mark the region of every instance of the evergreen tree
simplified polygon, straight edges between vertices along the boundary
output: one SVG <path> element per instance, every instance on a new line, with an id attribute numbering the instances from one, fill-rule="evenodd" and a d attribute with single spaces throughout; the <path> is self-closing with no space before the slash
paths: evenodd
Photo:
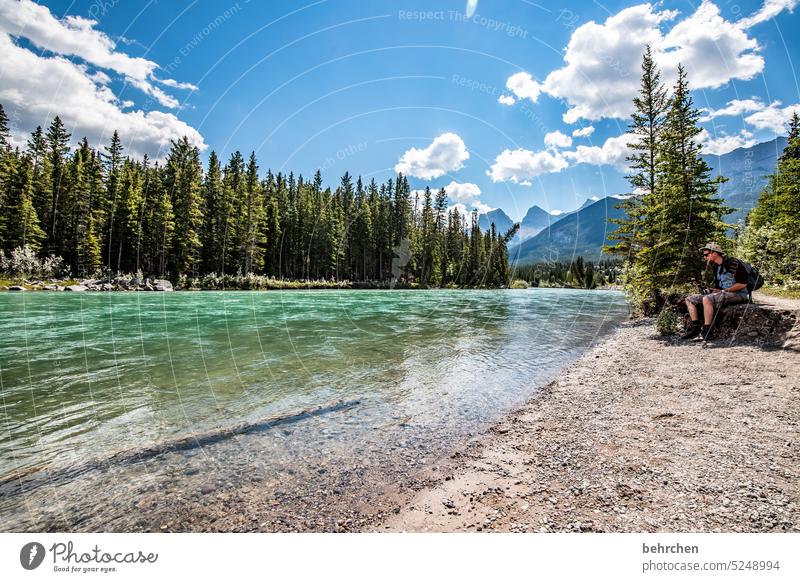
<path id="1" fill-rule="evenodd" d="M 6 252 L 19 247 L 29 246 L 34 252 L 38 252 L 45 237 L 44 231 L 40 228 L 38 219 L 33 203 L 32 163 L 29 157 L 23 156 L 15 165 L 10 185 L 6 192 L 3 208 L 4 212 L 2 229 Z"/>
<path id="2" fill-rule="evenodd" d="M 59 214 L 60 207 L 69 192 L 69 183 L 67 175 L 67 156 L 69 152 L 69 142 L 71 135 L 66 130 L 60 117 L 56 116 L 48 129 L 46 136 L 47 150 L 49 161 L 51 191 L 49 195 L 50 206 L 44 218 L 46 235 L 47 254 L 63 255 L 64 239 L 61 229 L 61 218 Z"/>
<path id="3" fill-rule="evenodd" d="M 639 249 L 652 246 L 655 242 L 652 237 L 653 233 L 652 222 L 654 218 L 653 213 L 659 202 L 655 199 L 659 159 L 658 152 L 663 132 L 668 103 L 667 92 L 660 78 L 660 73 L 655 64 L 649 44 L 644 54 L 641 68 L 642 72 L 639 94 L 633 99 L 634 109 L 629 132 L 635 139 L 626 145 L 634 152 L 627 157 L 631 173 L 627 177 L 635 194 L 618 205 L 625 210 L 625 217 L 620 219 L 611 219 L 610 222 L 617 224 L 617 229 L 608 237 L 617 244 L 605 247 L 605 252 L 613 253 L 623 258 L 632 266 L 635 262 L 635 256 Z"/>
<path id="4" fill-rule="evenodd" d="M 173 142 L 165 164 L 164 177 L 164 187 L 169 194 L 174 215 L 174 230 L 170 255 L 169 270 L 173 278 L 177 280 L 183 275 L 197 276 L 199 272 L 201 243 L 199 234 L 202 229 L 203 219 L 201 206 L 202 170 L 200 165 L 198 149 L 190 144 L 188 138 L 184 137 Z"/>
<path id="5" fill-rule="evenodd" d="M 8 125 L 8 118 L 1 103 L 0 106 L 0 159 L 11 151 L 10 132 Z"/>

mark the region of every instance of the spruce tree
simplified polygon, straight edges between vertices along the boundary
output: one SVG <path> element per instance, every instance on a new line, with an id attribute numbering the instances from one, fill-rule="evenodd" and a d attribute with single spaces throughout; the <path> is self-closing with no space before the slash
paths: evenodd
<path id="1" fill-rule="evenodd" d="M 626 145 L 634 152 L 626 158 L 631 172 L 627 178 L 633 190 L 633 195 L 618 206 L 625 210 L 625 217 L 618 219 L 611 219 L 610 222 L 617 224 L 617 229 L 607 237 L 617 243 L 606 247 L 604 251 L 619 255 L 630 266 L 634 264 L 638 249 L 654 245 L 652 222 L 658 202 L 655 198 L 658 167 L 658 151 L 662 136 L 668 103 L 667 92 L 661 80 L 661 74 L 653 59 L 651 48 L 648 44 L 644 53 L 641 67 L 642 71 L 639 93 L 633 100 L 634 110 L 629 130 L 634 139 Z"/>
<path id="2" fill-rule="evenodd" d="M 658 149 L 658 162 L 655 195 L 645 210 L 647 217 L 640 235 L 648 244 L 637 253 L 630 278 L 630 282 L 636 295 L 641 298 L 651 296 L 658 290 L 699 280 L 702 272 L 703 262 L 698 249 L 706 242 L 724 237 L 725 226 L 721 217 L 730 211 L 716 195 L 719 183 L 725 179 L 711 179 L 711 169 L 702 157 L 702 149 L 696 138 L 702 129 L 697 124 L 701 113 L 693 107 L 684 68 L 679 65 L 678 76 L 671 99 Z"/>
<path id="3" fill-rule="evenodd" d="M 5 250 L 9 252 L 15 248 L 28 246 L 35 252 L 39 252 L 45 235 L 39 224 L 38 218 L 33 203 L 32 162 L 29 157 L 23 156 L 15 165 L 11 183 L 7 189 L 5 197 L 3 223 L 2 227 L 4 238 Z"/>
<path id="4" fill-rule="evenodd" d="M 63 218 L 60 214 L 60 207 L 69 191 L 69 184 L 67 166 L 67 156 L 69 152 L 69 143 L 71 136 L 66 130 L 64 125 L 59 116 L 56 116 L 49 127 L 46 135 L 47 151 L 49 162 L 51 191 L 49 195 L 50 208 L 46 212 L 44 219 L 46 234 L 46 252 L 50 254 L 61 255 L 63 251 L 63 234 L 61 230 Z"/>
<path id="5" fill-rule="evenodd" d="M 202 189 L 202 169 L 200 165 L 198 149 L 190 144 L 188 138 L 184 137 L 173 142 L 165 164 L 164 179 L 164 187 L 170 196 L 174 218 L 174 233 L 172 239 L 169 267 L 170 274 L 176 282 L 182 275 L 195 276 L 199 275 L 201 242 L 199 234 L 203 224 L 201 189 Z"/>

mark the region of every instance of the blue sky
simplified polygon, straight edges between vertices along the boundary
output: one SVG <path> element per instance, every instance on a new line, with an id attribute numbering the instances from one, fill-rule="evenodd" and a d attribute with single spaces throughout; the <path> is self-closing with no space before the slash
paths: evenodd
<path id="1" fill-rule="evenodd" d="M 800 99 L 795 60 L 798 56 L 796 0 L 636 3 L 534 2 L 525 0 L 479 1 L 473 14 L 467 18 L 465 0 L 370 2 L 341 0 L 286 2 L 157 2 L 0 0 L 0 95 L 19 144 L 37 124 L 46 125 L 54 114 L 61 114 L 77 138 L 86 135 L 96 145 L 118 128 L 130 153 L 162 157 L 170 139 L 186 133 L 207 155 L 213 148 L 224 160 L 235 150 L 256 151 L 261 167 L 310 175 L 321 167 L 325 183 L 334 186 L 344 171 L 383 181 L 400 169 L 411 176 L 412 188 L 447 187 L 452 203 L 481 209 L 501 207 L 516 220 L 534 203 L 548 210 L 572 210 L 589 197 L 627 193 L 624 175 L 627 117 L 637 85 L 643 44 L 653 43 L 666 80 L 671 82 L 678 60 L 686 65 L 696 105 L 705 110 L 703 139 L 708 151 L 718 153 L 774 138 Z"/>

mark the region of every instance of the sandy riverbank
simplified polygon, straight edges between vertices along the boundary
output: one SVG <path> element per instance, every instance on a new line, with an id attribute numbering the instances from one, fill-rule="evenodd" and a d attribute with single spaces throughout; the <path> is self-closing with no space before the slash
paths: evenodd
<path id="1" fill-rule="evenodd" d="M 624 324 L 611 337 L 582 356 L 534 398 L 485 435 L 465 444 L 447 464 L 429 473 L 419 491 L 370 531 L 622 531 L 779 532 L 800 530 L 800 356 L 794 339 L 786 349 L 766 349 L 747 343 L 711 342 L 707 345 L 658 337 L 650 320 Z M 797 309 L 794 301 L 760 299 L 783 309 Z"/>

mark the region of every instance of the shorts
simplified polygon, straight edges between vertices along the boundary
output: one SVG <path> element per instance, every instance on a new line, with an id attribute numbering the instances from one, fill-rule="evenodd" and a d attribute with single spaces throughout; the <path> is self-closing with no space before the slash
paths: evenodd
<path id="1" fill-rule="evenodd" d="M 689 295 L 685 300 L 696 305 L 702 305 L 704 297 L 708 297 L 712 302 L 715 309 L 718 309 L 726 304 L 730 304 L 746 302 L 747 298 L 737 293 L 733 293 L 725 291 L 718 291 L 706 295 L 698 294 Z"/>

